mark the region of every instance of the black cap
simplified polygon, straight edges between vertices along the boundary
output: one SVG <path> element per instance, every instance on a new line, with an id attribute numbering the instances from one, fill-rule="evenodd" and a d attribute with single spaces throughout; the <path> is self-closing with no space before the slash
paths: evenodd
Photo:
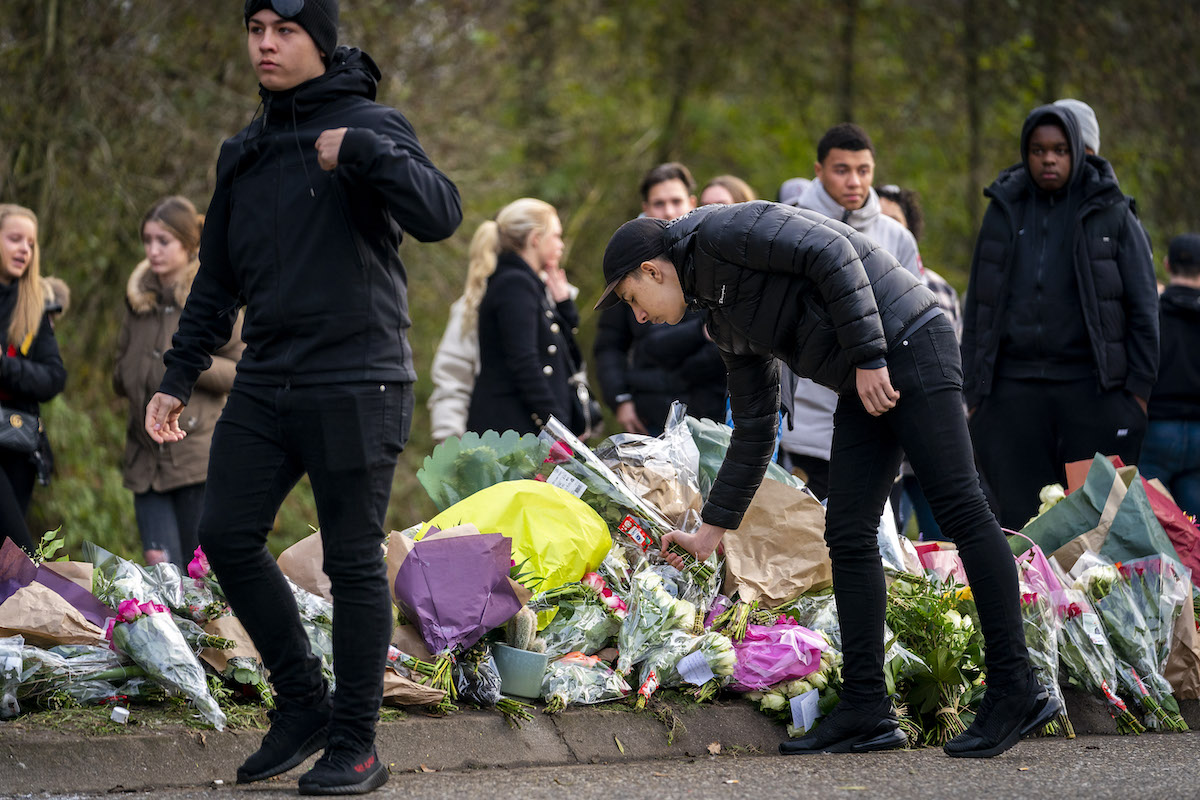
<path id="1" fill-rule="evenodd" d="M 1200 234 L 1192 233 L 1186 233 L 1175 236 L 1169 243 L 1168 260 L 1173 268 L 1178 267 L 1193 267 L 1200 266 Z"/>
<path id="2" fill-rule="evenodd" d="M 251 16 L 261 10 L 270 9 L 283 18 L 296 22 L 310 35 L 320 52 L 324 53 L 325 65 L 329 65 L 337 45 L 337 34 L 339 11 L 339 0 L 246 0 L 244 8 L 244 20 L 247 25 Z"/>
<path id="3" fill-rule="evenodd" d="M 595 305 L 594 310 L 606 310 L 622 301 L 614 290 L 619 282 L 643 263 L 663 254 L 666 250 L 663 233 L 667 225 L 667 221 L 648 217 L 639 217 L 623 224 L 611 237 L 603 256 L 603 270 L 607 286 Z"/>

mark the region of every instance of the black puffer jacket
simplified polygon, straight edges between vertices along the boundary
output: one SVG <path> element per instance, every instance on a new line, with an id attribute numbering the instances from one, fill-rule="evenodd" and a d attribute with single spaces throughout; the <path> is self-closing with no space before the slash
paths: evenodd
<path id="1" fill-rule="evenodd" d="M 8 328 L 16 305 L 19 288 L 17 280 L 5 285 L 0 283 L 0 402 L 5 408 L 36 414 L 40 412 L 40 403 L 48 402 L 64 390 L 67 375 L 57 344 L 50 313 L 43 314 L 37 333 L 28 343 L 8 342 Z"/>
<path id="2" fill-rule="evenodd" d="M 760 482 L 773 451 L 780 404 L 779 360 L 799 374 L 840 392 L 855 391 L 854 367 L 881 366 L 891 344 L 901 339 L 910 326 L 937 306 L 934 296 L 887 251 L 852 228 L 814 212 L 762 201 L 726 206 L 706 206 L 671 223 L 664 232 L 668 256 L 676 268 L 689 304 L 709 311 L 709 331 L 725 359 L 734 425 L 733 440 L 701 514 L 705 522 L 731 529 L 737 527 Z"/>
<path id="3" fill-rule="evenodd" d="M 1046 266 L 1072 270 L 1077 298 L 1050 298 L 1057 302 L 1079 302 L 1094 373 L 1101 391 L 1123 387 L 1139 397 L 1149 398 L 1157 373 L 1158 355 L 1157 291 L 1152 259 L 1146 237 L 1108 162 L 1096 156 L 1074 156 L 1071 176 L 1061 201 L 1075 203 L 1074 223 L 1066 234 L 1074 263 Z M 967 404 L 973 408 L 992 391 L 998 358 L 1013 356 L 1002 351 L 1002 342 L 1014 343 L 1024 351 L 1018 355 L 1027 359 L 1030 352 L 1048 364 L 1053 359 L 1055 343 L 1051 337 L 1040 343 L 1036 333 L 1038 315 L 1016 326 L 1010 316 L 1020 311 L 1023 318 L 1040 305 L 1036 297 L 1016 298 L 1026 305 L 1016 310 L 1008 308 L 1022 238 L 1031 235 L 1029 211 L 1039 192 L 1027 168 L 1028 141 L 1035 126 L 1053 121 L 1065 128 L 1074 154 L 1084 153 L 1075 118 L 1055 107 L 1044 106 L 1034 110 L 1026 120 L 1021 139 L 1022 162 L 1005 170 L 984 192 L 992 201 L 984 217 L 976 245 L 964 307 L 963 362 Z M 1047 310 L 1046 328 L 1061 329 L 1063 321 Z"/>
<path id="4" fill-rule="evenodd" d="M 238 381 L 266 385 L 415 380 L 406 330 L 411 324 L 407 310 L 406 274 L 397 251 L 404 233 L 424 242 L 450 237 L 461 221 L 460 199 L 454 184 L 430 163 L 407 120 L 396 110 L 374 102 L 380 72 L 367 54 L 339 46 L 326 73 L 286 92 L 259 91 L 264 100 L 264 115 L 223 144 L 217 166 L 216 188 L 207 213 L 200 251 L 201 264 L 166 361 L 162 391 L 186 401 L 198 376 L 210 363 L 209 354 L 229 341 L 238 306 L 246 305 L 242 337 L 247 346 L 238 368 Z M 324 130 L 348 127 L 334 171 L 323 171 L 318 164 L 314 142 Z"/>

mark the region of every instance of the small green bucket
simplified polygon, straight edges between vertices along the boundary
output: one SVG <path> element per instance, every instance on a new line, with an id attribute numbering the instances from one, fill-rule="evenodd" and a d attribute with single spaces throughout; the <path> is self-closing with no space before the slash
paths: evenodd
<path id="1" fill-rule="evenodd" d="M 501 691 L 505 694 L 530 699 L 540 697 L 542 682 L 547 668 L 548 656 L 544 653 L 540 653 L 514 648 L 504 644 L 498 643 L 493 646 L 493 654 L 501 680 Z"/>

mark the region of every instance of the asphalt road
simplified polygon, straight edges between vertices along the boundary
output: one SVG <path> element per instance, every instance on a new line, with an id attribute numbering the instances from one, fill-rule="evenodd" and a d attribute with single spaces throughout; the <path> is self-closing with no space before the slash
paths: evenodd
<path id="1" fill-rule="evenodd" d="M 459 800 L 463 798 L 519 798 L 523 800 L 612 800 L 694 798 L 906 798 L 1061 798 L 1107 799 L 1200 797 L 1200 736 L 1200 732 L 1174 735 L 1145 735 L 1140 737 L 1082 736 L 1074 740 L 1046 739 L 1025 741 L 1001 757 L 988 760 L 949 759 L 936 749 L 858 755 L 789 757 L 729 752 L 701 758 L 629 763 L 507 769 L 484 769 L 397 773 L 371 798 L 421 798 L 425 800 Z M 270 800 L 296 797 L 295 772 L 289 778 L 245 787 L 221 785 L 141 793 L 122 793 L 123 798 L 151 797 L 172 800 Z M 16 797 L 63 798 L 113 796 L 78 794 L 25 794 Z"/>

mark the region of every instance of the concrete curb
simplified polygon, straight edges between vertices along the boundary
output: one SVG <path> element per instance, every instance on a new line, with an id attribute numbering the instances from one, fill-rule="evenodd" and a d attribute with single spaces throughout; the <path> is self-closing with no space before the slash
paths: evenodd
<path id="1" fill-rule="evenodd" d="M 651 713 L 610 706 L 572 709 L 553 717 L 538 713 L 519 729 L 510 729 L 500 714 L 469 709 L 443 718 L 415 712 L 407 719 L 379 725 L 377 750 L 393 771 L 436 770 L 631 762 L 708 755 L 710 744 L 719 743 L 722 752 L 774 753 L 785 735 L 783 727 L 740 699 L 705 706 L 669 705 L 678 723 L 672 740 L 665 723 Z M 237 765 L 257 748 L 262 733 L 199 731 L 181 726 L 146 732 L 131 727 L 129 733 L 93 736 L 28 728 L 16 722 L 0 724 L 0 795 L 35 792 L 105 792 L 208 785 L 217 780 L 233 783 Z M 1116 734 L 1116 728 L 1102 701 L 1074 692 L 1067 692 L 1068 709 L 1077 734 Z M 1189 726 L 1200 730 L 1200 701 L 1180 703 Z M 284 784 L 295 781 L 314 760 L 272 781 Z"/>

